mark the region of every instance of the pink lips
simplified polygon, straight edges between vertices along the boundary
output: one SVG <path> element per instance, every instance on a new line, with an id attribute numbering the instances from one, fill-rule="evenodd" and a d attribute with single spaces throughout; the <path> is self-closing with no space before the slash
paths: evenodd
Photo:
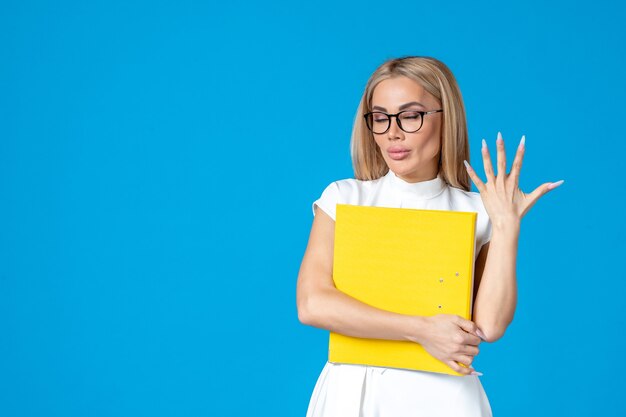
<path id="1" fill-rule="evenodd" d="M 387 151 L 390 157 L 395 160 L 399 160 L 403 159 L 409 154 L 410 150 L 399 146 L 393 146 L 386 150 Z"/>

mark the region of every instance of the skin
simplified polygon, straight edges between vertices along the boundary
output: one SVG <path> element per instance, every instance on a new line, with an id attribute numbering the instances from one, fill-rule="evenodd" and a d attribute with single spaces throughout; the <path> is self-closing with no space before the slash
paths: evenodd
<path id="1" fill-rule="evenodd" d="M 441 126 L 443 113 L 433 113 L 424 116 L 422 127 L 417 132 L 407 133 L 400 129 L 394 117 L 389 129 L 385 134 L 374 134 L 374 139 L 388 167 L 400 178 L 411 183 L 433 179 L 437 176 L 439 156 L 441 149 Z M 441 103 L 418 83 L 406 77 L 396 77 L 380 82 L 375 88 L 372 97 L 372 111 L 381 111 L 394 114 L 400 111 L 399 107 L 403 104 L 415 101 L 424 105 L 413 105 L 403 110 L 412 110 L 427 111 L 441 109 Z M 401 160 L 395 160 L 390 157 L 387 151 L 392 145 L 400 145 L 410 149 L 408 157 Z"/>
<path id="2" fill-rule="evenodd" d="M 512 320 L 516 304 L 516 280 L 515 269 L 520 220 L 537 199 L 551 189 L 551 183 L 545 183 L 530 194 L 524 194 L 517 186 L 524 150 L 522 143 L 518 149 L 511 173 L 505 174 L 504 143 L 498 139 L 498 175 L 494 175 L 486 145 L 481 152 L 488 181 L 484 184 L 470 166 L 466 165 L 472 181 L 476 184 L 493 225 L 491 241 L 484 246 L 476 259 L 473 322 L 456 315 L 441 314 L 427 317 L 400 314 L 372 307 L 336 289 L 332 277 L 334 241 L 334 221 L 322 210 L 316 210 L 308 242 L 298 275 L 297 290 L 298 319 L 305 324 L 356 337 L 411 341 L 420 344 L 432 355 L 463 375 L 475 372 L 471 366 L 481 339 L 492 343 L 501 337 Z M 373 136 L 389 167 L 397 176 L 409 182 L 429 180 L 436 178 L 441 144 L 441 112 L 425 115 L 423 127 L 416 133 L 407 133 L 398 128 L 394 118 L 387 133 Z M 380 82 L 373 92 L 372 107 L 383 107 L 387 113 L 397 113 L 401 105 L 413 101 L 423 103 L 425 107 L 410 107 L 421 110 L 441 109 L 440 103 L 417 83 L 405 77 L 397 77 Z M 410 149 L 410 155 L 402 161 L 392 160 L 385 151 L 396 142 Z"/>

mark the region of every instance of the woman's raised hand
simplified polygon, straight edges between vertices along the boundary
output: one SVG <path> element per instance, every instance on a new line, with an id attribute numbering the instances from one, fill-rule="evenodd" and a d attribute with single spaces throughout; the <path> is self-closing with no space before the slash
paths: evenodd
<path id="1" fill-rule="evenodd" d="M 428 353 L 441 361 L 457 372 L 466 375 L 470 374 L 475 371 L 471 366 L 474 358 L 479 352 L 478 346 L 481 341 L 480 332 L 476 324 L 457 315 L 449 314 L 436 314 L 438 315 L 424 317 L 422 331 L 419 337 L 414 339 L 413 341 L 421 344 Z M 462 367 L 459 363 L 466 365 L 468 367 Z"/>
<path id="2" fill-rule="evenodd" d="M 500 132 L 498 132 L 496 144 L 497 148 L 497 176 L 495 175 L 490 156 L 485 140 L 483 138 L 482 154 L 485 173 L 487 177 L 487 184 L 483 183 L 474 170 L 465 160 L 464 162 L 469 175 L 479 191 L 485 207 L 492 222 L 497 225 L 510 221 L 518 222 L 542 195 L 562 184 L 563 180 L 555 182 L 547 182 L 539 186 L 528 195 L 519 189 L 519 176 L 525 149 L 525 136 L 522 136 L 510 173 L 506 175 L 506 160 L 504 143 Z"/>

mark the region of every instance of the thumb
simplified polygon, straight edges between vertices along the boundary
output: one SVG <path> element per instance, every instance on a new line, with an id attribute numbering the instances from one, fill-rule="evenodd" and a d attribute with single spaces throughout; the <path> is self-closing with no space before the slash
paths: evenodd
<path id="1" fill-rule="evenodd" d="M 533 207 L 540 197 L 541 197 L 551 190 L 550 186 L 554 183 L 546 182 L 538 187 L 530 193 L 526 194 L 527 200 L 525 203 L 525 206 L 523 210 L 522 215 L 523 216 L 529 211 L 531 207 Z"/>

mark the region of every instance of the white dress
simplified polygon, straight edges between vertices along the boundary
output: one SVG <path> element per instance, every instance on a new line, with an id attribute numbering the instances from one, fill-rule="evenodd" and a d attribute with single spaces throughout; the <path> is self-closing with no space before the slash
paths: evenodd
<path id="1" fill-rule="evenodd" d="M 318 378 L 311 397 L 306 417 L 435 417 L 439 416 L 470 417 L 481 417 L 492 416 L 490 403 L 477 375 L 460 376 L 401 369 L 327 362 Z M 479 193 L 465 191 L 448 185 L 440 175 L 435 179 L 413 183 L 405 182 L 390 170 L 384 177 L 370 181 L 347 179 L 336 181 L 327 186 L 320 198 L 313 203 L 313 213 L 315 204 L 335 220 L 336 204 L 348 204 L 369 206 L 466 211 L 477 212 L 475 256 L 491 236 L 491 223 Z"/>

